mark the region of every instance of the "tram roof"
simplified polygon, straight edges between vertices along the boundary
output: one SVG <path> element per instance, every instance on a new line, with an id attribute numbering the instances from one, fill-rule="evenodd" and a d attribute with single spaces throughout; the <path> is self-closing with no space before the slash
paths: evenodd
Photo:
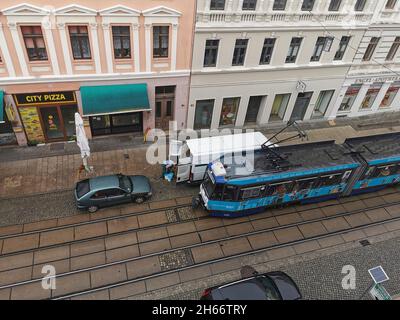
<path id="1" fill-rule="evenodd" d="M 397 133 L 382 134 L 348 139 L 344 142 L 354 150 L 360 152 L 360 154 L 365 160 L 370 161 L 388 158 L 397 158 L 400 162 L 400 132 L 395 132 Z"/>
<path id="2" fill-rule="evenodd" d="M 278 147 L 273 149 L 281 155 L 287 156 L 287 160 L 282 162 L 283 168 L 279 171 L 268 157 L 267 151 L 257 151 L 254 155 L 254 169 L 251 165 L 246 167 L 246 169 L 239 165 L 229 165 L 226 169 L 227 172 L 226 179 L 245 179 L 249 176 L 261 176 L 265 177 L 277 175 L 277 173 L 303 172 L 321 169 L 340 168 L 344 169 L 357 163 L 350 154 L 348 150 L 342 146 L 335 144 L 335 141 L 327 141 L 325 142 L 320 142 Z M 220 159 L 226 164 L 225 159 Z"/>

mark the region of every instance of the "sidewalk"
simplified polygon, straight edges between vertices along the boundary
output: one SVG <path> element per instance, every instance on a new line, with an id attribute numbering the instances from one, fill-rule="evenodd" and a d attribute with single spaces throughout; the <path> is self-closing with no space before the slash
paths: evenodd
<path id="1" fill-rule="evenodd" d="M 78 149 L 75 143 L 56 143 L 38 147 L 0 147 L 0 198 L 18 197 L 24 195 L 53 192 L 72 189 L 76 181 L 89 177 L 84 173 L 79 173 L 79 168 L 82 163 Z M 151 165 L 147 163 L 146 158 L 147 145 L 143 144 L 143 138 L 128 135 L 103 138 L 92 140 L 90 144 L 92 152 L 90 163 L 95 170 L 90 176 L 118 173 L 131 174 L 143 174 L 149 176 L 152 180 L 162 184 L 171 191 L 171 198 L 178 192 L 172 183 L 160 181 L 161 170 L 160 165 Z M 309 142 L 328 140 L 335 140 L 339 143 L 343 142 L 346 138 L 376 134 L 400 131 L 400 112 L 394 113 L 383 113 L 379 116 L 354 119 L 338 119 L 334 122 L 320 121 L 305 123 L 300 126 L 308 133 Z M 269 137 L 278 130 L 279 126 L 271 127 L 259 129 Z M 290 131 L 282 136 L 290 136 Z M 298 139 L 289 143 L 299 143 Z"/>

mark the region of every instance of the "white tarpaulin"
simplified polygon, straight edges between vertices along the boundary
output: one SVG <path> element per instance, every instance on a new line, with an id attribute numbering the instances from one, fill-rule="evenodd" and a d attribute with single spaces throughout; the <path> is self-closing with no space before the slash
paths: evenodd
<path id="1" fill-rule="evenodd" d="M 90 158 L 90 149 L 89 144 L 84 128 L 83 121 L 79 113 L 75 113 L 75 118 L 76 134 L 77 144 L 80 149 L 81 153 L 81 158 L 82 156 L 84 166 L 87 171 L 90 171 L 90 168 L 88 167 L 87 160 L 89 156 Z"/>

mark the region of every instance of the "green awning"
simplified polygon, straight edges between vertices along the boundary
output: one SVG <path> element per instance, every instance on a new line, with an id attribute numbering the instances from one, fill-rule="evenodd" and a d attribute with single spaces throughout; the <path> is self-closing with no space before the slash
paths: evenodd
<path id="1" fill-rule="evenodd" d="M 2 91 L 0 91 L 0 123 L 3 123 L 4 121 L 4 92 Z"/>
<path id="2" fill-rule="evenodd" d="M 126 84 L 122 85 L 87 86 L 82 86 L 80 89 L 84 116 L 111 114 L 133 112 L 151 110 L 149 103 L 146 84 Z"/>

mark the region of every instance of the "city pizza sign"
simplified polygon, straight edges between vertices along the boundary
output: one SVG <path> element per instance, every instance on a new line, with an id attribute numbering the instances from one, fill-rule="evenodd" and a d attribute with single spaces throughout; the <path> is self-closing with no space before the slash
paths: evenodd
<path id="1" fill-rule="evenodd" d="M 31 106 L 51 104 L 67 104 L 76 103 L 76 99 L 74 91 L 66 91 L 64 92 L 54 92 L 40 93 L 18 94 L 14 95 L 15 101 L 18 106 Z"/>

